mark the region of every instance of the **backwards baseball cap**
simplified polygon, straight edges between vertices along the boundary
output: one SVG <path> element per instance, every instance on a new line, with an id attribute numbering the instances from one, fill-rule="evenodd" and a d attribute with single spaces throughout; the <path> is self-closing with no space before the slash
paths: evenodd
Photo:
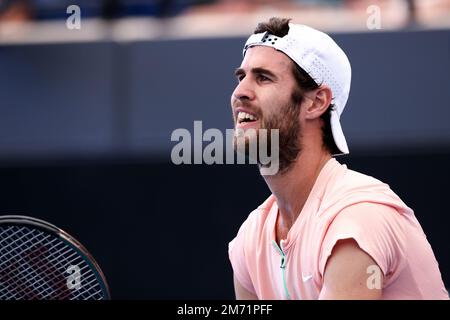
<path id="1" fill-rule="evenodd" d="M 296 63 L 301 68 L 308 73 L 311 78 L 319 85 L 326 84 L 331 88 L 335 107 L 331 112 L 330 123 L 333 136 L 336 145 L 340 152 L 333 155 L 348 154 L 349 152 L 347 144 L 340 122 L 340 116 L 344 109 L 349 95 L 351 80 L 351 68 L 350 63 L 346 55 L 331 37 L 324 33 L 307 26 L 289 23 L 289 29 L 288 34 L 283 37 L 278 37 L 267 32 L 260 33 L 251 35 L 247 41 L 243 50 L 244 57 L 248 48 L 255 46 L 267 46 L 272 47 L 284 53 Z"/>

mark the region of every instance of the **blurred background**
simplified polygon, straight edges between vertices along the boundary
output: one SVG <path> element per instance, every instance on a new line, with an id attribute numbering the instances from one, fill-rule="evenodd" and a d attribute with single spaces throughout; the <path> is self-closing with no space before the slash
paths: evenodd
<path id="1" fill-rule="evenodd" d="M 414 210 L 434 250 L 446 286 L 450 284 L 449 230 L 450 213 L 445 201 L 450 189 L 450 0 L 391 0 L 379 1 L 351 0 L 256 0 L 252 1 L 230 0 L 0 0 L 0 214 L 22 214 L 44 219 L 64 229 L 80 240 L 97 259 L 110 283 L 113 299 L 233 299 L 232 273 L 227 254 L 227 246 L 248 214 L 267 198 L 269 192 L 255 165 L 174 165 L 169 156 L 175 143 L 169 139 L 176 128 L 185 128 L 193 132 L 193 120 L 203 120 L 203 129 L 217 128 L 223 131 L 233 126 L 228 99 L 236 84 L 233 71 L 241 63 L 242 45 L 258 23 L 273 16 L 290 17 L 294 22 L 307 24 L 330 33 L 347 54 L 352 64 L 353 76 L 350 97 L 341 120 L 352 153 L 337 159 L 350 167 L 384 181 Z M 65 21 L 72 15 L 66 11 L 69 5 L 78 5 L 81 10 L 81 28 L 70 30 Z"/>

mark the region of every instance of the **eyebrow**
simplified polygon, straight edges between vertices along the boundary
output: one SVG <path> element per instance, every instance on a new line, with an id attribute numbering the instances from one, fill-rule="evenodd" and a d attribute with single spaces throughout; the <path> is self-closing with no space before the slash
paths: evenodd
<path id="1" fill-rule="evenodd" d="M 278 79 L 278 77 L 271 71 L 265 68 L 259 67 L 255 67 L 257 68 L 253 68 L 249 71 L 254 74 L 265 74 L 275 79 Z M 237 68 L 235 71 L 235 76 L 238 77 L 242 75 L 245 75 L 245 72 L 243 68 Z"/>

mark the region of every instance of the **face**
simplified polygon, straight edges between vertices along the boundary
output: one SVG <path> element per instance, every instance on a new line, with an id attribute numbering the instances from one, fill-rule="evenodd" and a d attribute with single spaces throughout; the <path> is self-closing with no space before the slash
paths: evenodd
<path id="1" fill-rule="evenodd" d="M 235 126 L 236 131 L 242 131 L 243 135 L 235 136 L 235 149 L 239 139 L 245 139 L 246 151 L 248 152 L 250 143 L 256 143 L 260 149 L 258 142 L 259 130 L 266 128 L 268 132 L 267 139 L 270 146 L 271 129 L 279 129 L 279 172 L 286 171 L 295 160 L 301 149 L 300 144 L 300 131 L 299 118 L 301 97 L 298 92 L 297 85 L 292 73 L 293 62 L 287 56 L 271 47 L 257 46 L 248 49 L 240 67 L 236 71 L 236 76 L 239 82 L 232 95 L 231 101 Z M 250 135 L 245 133 L 254 131 L 257 135 Z"/>

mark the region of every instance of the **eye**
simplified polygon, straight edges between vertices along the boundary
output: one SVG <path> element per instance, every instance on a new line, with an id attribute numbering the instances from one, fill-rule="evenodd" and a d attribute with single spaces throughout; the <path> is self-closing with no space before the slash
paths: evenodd
<path id="1" fill-rule="evenodd" d="M 258 81 L 264 82 L 269 81 L 271 81 L 271 79 L 262 74 L 259 74 L 258 77 Z"/>
<path id="2" fill-rule="evenodd" d="M 241 82 L 245 77 L 245 75 L 241 74 L 242 75 L 238 75 L 237 78 L 238 82 Z"/>

